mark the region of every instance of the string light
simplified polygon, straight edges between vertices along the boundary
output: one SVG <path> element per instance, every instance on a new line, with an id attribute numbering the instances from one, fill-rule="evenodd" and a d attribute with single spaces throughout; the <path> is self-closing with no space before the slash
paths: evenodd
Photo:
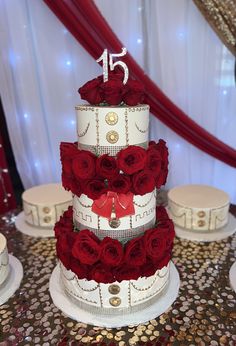
<path id="1" fill-rule="evenodd" d="M 177 38 L 178 36 L 179 40 L 183 40 L 185 36 L 185 32 L 183 31 L 178 31 L 177 34 Z"/>
<path id="2" fill-rule="evenodd" d="M 34 164 L 34 165 L 36 168 L 39 167 L 39 161 L 35 161 Z"/>
<path id="3" fill-rule="evenodd" d="M 67 66 L 71 66 L 71 61 L 69 60 L 67 60 L 66 63 Z"/>
<path id="4" fill-rule="evenodd" d="M 75 123 L 75 120 L 72 120 L 70 121 L 71 125 L 75 125 L 76 121 Z"/>
<path id="5" fill-rule="evenodd" d="M 223 90 L 222 94 L 223 92 L 223 95 L 227 95 L 228 91 L 227 90 Z"/>
<path id="6" fill-rule="evenodd" d="M 28 114 L 26 113 L 24 113 L 24 118 L 27 119 L 28 118 Z"/>
<path id="7" fill-rule="evenodd" d="M 138 44 L 141 44 L 142 43 L 142 39 L 140 38 L 138 38 L 137 41 Z"/>

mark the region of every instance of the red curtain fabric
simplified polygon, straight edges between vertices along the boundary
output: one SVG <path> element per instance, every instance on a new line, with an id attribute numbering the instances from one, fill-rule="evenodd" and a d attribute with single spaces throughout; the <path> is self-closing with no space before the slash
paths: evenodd
<path id="1" fill-rule="evenodd" d="M 10 177 L 6 160 L 1 135 L 0 138 L 0 214 L 11 210 L 15 208 L 16 208 L 16 202 Z"/>
<path id="2" fill-rule="evenodd" d="M 145 73 L 139 65 L 135 61 L 129 53 L 123 59 L 128 66 L 131 76 L 142 82 L 146 90 L 146 102 L 150 105 L 152 113 L 166 125 L 190 143 L 206 153 L 231 166 L 236 168 L 236 150 L 232 148 L 218 139 L 196 123 L 170 100 Z M 113 32 L 97 8 L 92 0 L 44 0 L 45 2 L 53 12 L 62 22 L 65 26 L 88 52 L 95 59 L 101 56 L 102 52 L 106 48 L 111 52 L 120 53 L 123 45 Z"/>

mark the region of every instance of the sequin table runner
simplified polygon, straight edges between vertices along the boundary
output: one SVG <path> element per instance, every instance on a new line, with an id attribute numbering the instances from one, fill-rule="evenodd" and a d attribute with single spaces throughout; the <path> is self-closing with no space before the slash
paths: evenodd
<path id="1" fill-rule="evenodd" d="M 76 322 L 67 317 L 56 308 L 51 299 L 49 292 L 49 278 L 57 262 L 55 254 L 55 239 L 33 238 L 23 234 L 16 230 L 14 223 L 16 212 L 0 216 L 0 232 L 7 236 L 9 252 L 14 254 L 22 263 L 24 270 L 24 277 L 20 287 L 13 297 L 5 304 L 0 306 L 0 346 L 17 345 L 31 346 L 72 345 L 117 345 L 121 346 L 136 345 L 155 345 L 160 346 L 179 345 L 183 346 L 190 345 L 210 346 L 223 345 L 236 346 L 236 317 L 235 300 L 236 296 L 230 287 L 228 274 L 231 266 L 235 260 L 236 234 L 224 240 L 210 243 L 200 243 L 175 239 L 173 260 L 180 274 L 181 282 L 179 296 L 170 309 L 156 319 L 141 325 L 115 329 L 96 327 Z"/>

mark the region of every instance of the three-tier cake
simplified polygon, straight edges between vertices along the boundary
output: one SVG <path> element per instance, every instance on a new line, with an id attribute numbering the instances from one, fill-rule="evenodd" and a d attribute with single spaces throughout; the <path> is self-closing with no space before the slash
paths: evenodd
<path id="1" fill-rule="evenodd" d="M 171 254 L 174 236 L 173 224 L 163 207 L 156 207 L 156 190 L 165 184 L 168 170 L 168 151 L 165 143 L 162 139 L 157 143 L 148 141 L 149 127 L 149 106 L 141 103 L 143 96 L 143 88 L 138 82 L 131 80 L 123 87 L 119 74 L 114 73 L 107 83 L 102 82 L 101 76 L 85 84 L 80 90 L 81 97 L 92 103 L 76 107 L 77 115 L 77 131 L 78 143 L 61 143 L 62 181 L 64 188 L 73 192 L 73 206 L 66 211 L 54 228 L 57 241 L 57 255 L 60 261 L 60 279 L 66 293 L 74 302 L 87 311 L 105 314 L 124 314 L 149 306 L 160 297 L 168 286 Z"/>

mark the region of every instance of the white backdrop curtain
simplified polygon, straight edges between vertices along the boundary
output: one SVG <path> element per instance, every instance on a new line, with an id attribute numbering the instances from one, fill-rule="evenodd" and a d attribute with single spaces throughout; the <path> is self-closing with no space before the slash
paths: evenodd
<path id="1" fill-rule="evenodd" d="M 18 0 L 0 0 L 0 91 L 17 166 L 25 188 L 36 185 L 60 180 L 59 141 L 76 141 L 76 130 L 74 106 L 81 102 L 77 89 L 84 83 L 101 73 L 101 69 L 65 28 L 42 1 Z M 236 147 L 236 93 L 233 77 L 234 58 L 222 44 L 192 2 L 188 0 L 139 0 L 125 1 L 96 0 L 96 4 L 114 31 L 137 61 L 168 96 L 198 123 L 227 144 Z M 230 195 L 232 202 L 236 203 L 236 170 L 201 152 L 177 135 L 152 116 L 150 136 L 154 139 L 162 138 L 167 141 L 170 153 L 170 170 L 167 188 L 186 183 L 198 183 L 212 185 L 227 191 Z"/>

